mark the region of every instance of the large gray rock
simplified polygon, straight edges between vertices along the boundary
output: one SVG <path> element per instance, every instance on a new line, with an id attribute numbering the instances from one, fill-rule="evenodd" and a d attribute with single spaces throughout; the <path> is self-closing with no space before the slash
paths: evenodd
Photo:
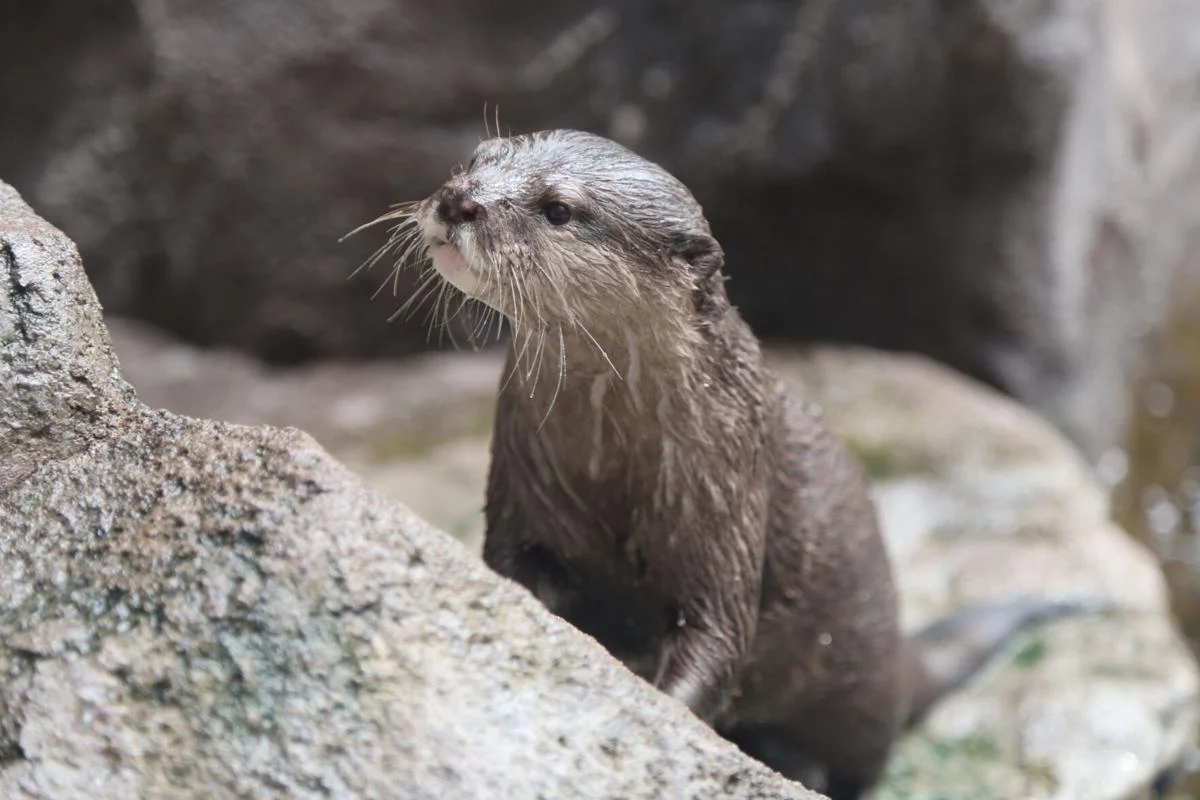
<path id="1" fill-rule="evenodd" d="M 997 798 L 1119 800 L 1145 795 L 1159 774 L 1180 762 L 1196 738 L 1200 689 L 1195 666 L 1170 616 L 1161 575 L 1153 557 L 1110 521 L 1104 492 L 1074 448 L 1044 421 L 1013 403 L 922 358 L 823 347 L 807 353 L 776 351 L 771 357 L 796 390 L 824 409 L 827 423 L 847 441 L 867 467 L 898 577 L 905 625 L 911 630 L 968 603 L 1025 594 L 1104 598 L 1119 610 L 1111 615 L 1062 620 L 1020 639 L 964 690 L 943 701 L 915 733 L 901 742 L 876 800 Z M 488 426 L 501 363 L 490 355 L 435 356 L 411 365 L 320 365 L 279 375 L 240 357 L 199 352 L 125 322 L 114 324 L 115 343 L 127 373 L 147 402 L 245 421 L 299 423 L 375 485 L 478 549 L 482 532 L 481 502 L 488 459 Z"/>
<path id="2" fill-rule="evenodd" d="M 502 128 L 581 127 L 614 136 L 674 170 L 697 191 L 729 256 L 734 298 L 761 334 L 853 342 L 926 353 L 1000 387 L 1046 413 L 1092 453 L 1117 440 L 1126 410 L 1124 374 L 1141 332 L 1157 323 L 1177 266 L 1200 242 L 1200 88 L 1200 6 L 1191 0 L 913 0 L 765 0 L 745 3 L 609 0 L 426 3 L 421 0 L 209 0 L 115 0 L 79 5 L 47 1 L 19 4 L 0 29 L 0 170 L 80 242 L 100 295 L 110 308 L 147 319 L 200 343 L 230 344 L 275 360 L 406 352 L 425 345 L 421 323 L 384 325 L 392 304 L 364 305 L 378 277 L 347 283 L 344 276 L 382 239 L 365 236 L 338 247 L 336 237 L 398 200 L 423 196 L 468 155 L 498 104 Z"/>
<path id="3" fill-rule="evenodd" d="M 143 407 L 120 376 L 92 293 L 70 241 L 31 213 L 12 189 L 0 183 L 0 663 L 0 797 L 33 800 L 195 798 L 816 797 L 740 754 L 677 704 L 629 673 L 597 646 L 398 504 L 374 494 L 302 432 L 191 419 Z"/>

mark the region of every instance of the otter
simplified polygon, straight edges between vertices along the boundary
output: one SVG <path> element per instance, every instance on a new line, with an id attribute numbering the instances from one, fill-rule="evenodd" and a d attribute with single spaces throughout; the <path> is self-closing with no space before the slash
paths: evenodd
<path id="1" fill-rule="evenodd" d="M 384 216 L 402 221 L 391 241 L 409 247 L 421 241 L 439 278 L 510 322 L 506 369 L 498 394 L 486 491 L 484 559 L 493 570 L 525 586 L 550 610 L 596 639 L 632 671 L 679 701 L 742 750 L 785 775 L 839 800 L 854 800 L 879 780 L 894 739 L 943 693 L 962 682 L 1021 627 L 1066 610 L 1065 604 L 1036 600 L 977 607 L 907 638 L 900 631 L 892 571 L 862 470 L 850 453 L 765 365 L 758 340 L 726 296 L 723 252 L 691 192 L 666 170 L 607 138 L 579 131 L 557 130 L 481 141 L 468 165 L 428 198 Z"/>

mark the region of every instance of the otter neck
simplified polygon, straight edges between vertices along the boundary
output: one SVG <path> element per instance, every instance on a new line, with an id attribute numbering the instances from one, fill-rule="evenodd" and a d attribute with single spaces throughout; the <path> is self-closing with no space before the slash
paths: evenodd
<path id="1" fill-rule="evenodd" d="M 703 438 L 714 374 L 724 348 L 719 338 L 723 335 L 722 315 L 729 309 L 722 289 L 717 297 L 706 297 L 702 312 L 694 308 L 650 311 L 637 315 L 646 324 L 631 323 L 627 314 L 619 326 L 590 326 L 585 330 L 572 326 L 555 327 L 516 335 L 510 343 L 510 364 L 515 368 L 508 391 L 513 392 L 544 450 L 568 472 L 593 480 L 622 473 L 632 480 L 631 463 L 656 471 L 664 455 L 659 451 L 676 441 L 692 441 Z"/>
<path id="2" fill-rule="evenodd" d="M 669 386 L 672 393 L 682 391 L 693 379 L 702 381 L 725 313 L 730 307 L 720 279 L 700 297 L 682 295 L 648 304 L 633 315 L 624 308 L 606 318 L 575 322 L 548 322 L 522 329 L 515 327 L 509 346 L 515 365 L 513 380 L 522 383 L 534 406 L 546 411 L 557 386 L 560 401 L 564 394 L 594 391 L 598 378 L 606 378 L 636 396 L 643 391 L 658 392 Z"/>

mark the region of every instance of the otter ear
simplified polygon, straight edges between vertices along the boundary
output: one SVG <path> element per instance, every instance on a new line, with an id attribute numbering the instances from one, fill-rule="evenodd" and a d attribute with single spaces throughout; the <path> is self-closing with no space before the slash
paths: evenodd
<path id="1" fill-rule="evenodd" d="M 709 278 L 722 267 L 724 262 L 724 254 L 720 245 L 713 236 L 705 234 L 692 234 L 683 238 L 674 249 L 677 255 L 687 262 L 702 278 Z"/>

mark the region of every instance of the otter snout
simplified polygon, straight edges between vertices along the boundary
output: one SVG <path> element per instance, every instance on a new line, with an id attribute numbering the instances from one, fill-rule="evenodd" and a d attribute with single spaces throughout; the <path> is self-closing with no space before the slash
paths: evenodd
<path id="1" fill-rule="evenodd" d="M 484 218 L 486 214 L 484 207 L 470 198 L 462 188 L 447 183 L 425 201 L 420 217 L 420 225 L 434 268 L 445 280 L 468 296 L 477 297 L 481 287 L 479 275 L 472 269 L 469 256 L 465 255 L 463 248 L 470 254 L 474 249 L 472 228 L 461 228 L 461 224 Z"/>
<path id="2" fill-rule="evenodd" d="M 473 221 L 478 218 L 486 217 L 486 209 L 482 206 L 467 196 L 466 192 L 460 188 L 451 186 L 443 186 L 435 195 L 435 212 L 439 221 L 449 224 L 456 224 Z"/>

